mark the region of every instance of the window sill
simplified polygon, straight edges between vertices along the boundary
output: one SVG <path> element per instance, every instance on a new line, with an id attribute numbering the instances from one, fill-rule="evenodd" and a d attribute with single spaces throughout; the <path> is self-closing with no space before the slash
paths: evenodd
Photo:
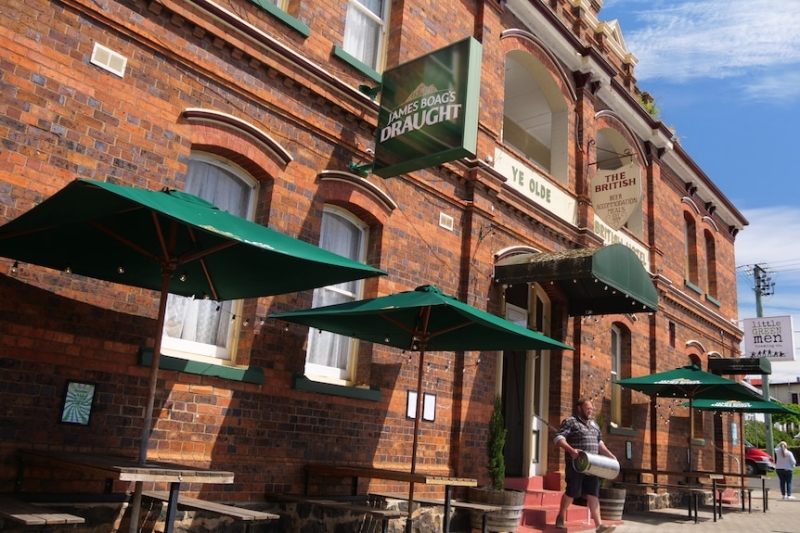
<path id="1" fill-rule="evenodd" d="M 322 394 L 359 399 L 377 402 L 381 400 L 382 396 L 381 389 L 339 385 L 311 380 L 307 376 L 300 374 L 295 374 L 293 378 L 293 389 L 301 391 L 314 392 Z"/>
<path id="2" fill-rule="evenodd" d="M 702 295 L 703 294 L 703 290 L 688 280 L 684 281 L 685 286 L 700 295 Z"/>
<path id="3" fill-rule="evenodd" d="M 721 307 L 721 302 L 715 298 L 707 294 L 706 295 L 705 297 L 707 301 L 713 304 L 718 307 Z"/>
<path id="4" fill-rule="evenodd" d="M 333 52 L 333 56 L 341 60 L 364 75 L 373 80 L 377 84 L 382 83 L 382 75 L 338 46 L 334 45 Z"/>
<path id="5" fill-rule="evenodd" d="M 298 20 L 268 1 L 254 0 L 248 0 L 252 3 L 276 18 L 285 25 L 307 39 L 310 35 L 310 28 L 305 24 Z"/>
<path id="6" fill-rule="evenodd" d="M 262 384 L 264 380 L 263 369 L 259 367 L 228 366 L 220 364 L 206 363 L 178 358 L 162 354 L 159 360 L 159 369 L 176 371 L 191 374 L 215 377 L 236 381 L 258 384 Z M 153 349 L 144 347 L 139 349 L 139 365 L 147 367 L 152 366 Z"/>
<path id="7" fill-rule="evenodd" d="M 617 427 L 609 426 L 608 429 L 608 434 L 613 435 L 620 435 L 624 436 L 635 437 L 638 435 L 638 431 L 632 428 Z"/>
<path id="8" fill-rule="evenodd" d="M 691 438 L 691 445 L 694 446 L 698 446 L 702 447 L 706 446 L 706 439 L 695 438 Z"/>

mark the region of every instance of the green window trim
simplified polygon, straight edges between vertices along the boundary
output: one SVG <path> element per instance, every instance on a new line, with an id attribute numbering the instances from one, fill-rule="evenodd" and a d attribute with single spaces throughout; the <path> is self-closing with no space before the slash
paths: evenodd
<path id="1" fill-rule="evenodd" d="M 608 434 L 613 435 L 620 435 L 634 437 L 638 436 L 638 431 L 632 428 L 617 427 L 609 426 L 608 431 L 607 429 Z"/>
<path id="2" fill-rule="evenodd" d="M 707 299 L 706 300 L 718 307 L 721 307 L 721 302 L 712 296 L 708 294 L 706 294 L 705 298 Z"/>
<path id="3" fill-rule="evenodd" d="M 703 290 L 699 287 L 690 281 L 689 280 L 685 280 L 684 282 L 686 287 L 687 287 L 698 294 L 701 295 L 703 294 Z"/>
<path id="4" fill-rule="evenodd" d="M 355 57 L 350 54 L 340 47 L 334 44 L 333 55 L 371 79 L 377 84 L 382 83 L 382 75 Z"/>
<path id="5" fill-rule="evenodd" d="M 339 385 L 315 381 L 302 374 L 295 374 L 293 377 L 293 389 L 297 390 L 350 398 L 360 399 L 377 402 L 381 401 L 382 395 L 380 389 Z"/>
<path id="6" fill-rule="evenodd" d="M 305 38 L 309 37 L 311 32 L 309 26 L 288 14 L 270 2 L 263 0 L 248 0 L 253 4 L 265 11 L 276 18 L 286 26 L 300 34 Z"/>
<path id="7" fill-rule="evenodd" d="M 264 379 L 263 368 L 254 366 L 245 367 L 241 366 L 227 366 L 183 359 L 161 354 L 159 362 L 159 369 L 175 371 L 198 375 L 215 377 L 248 383 L 263 384 Z M 153 348 L 142 347 L 139 351 L 139 365 L 148 367 L 152 365 Z"/>

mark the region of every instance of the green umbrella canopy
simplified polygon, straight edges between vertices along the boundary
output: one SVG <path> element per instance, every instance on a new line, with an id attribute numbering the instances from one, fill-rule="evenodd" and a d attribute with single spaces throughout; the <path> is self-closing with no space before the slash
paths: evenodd
<path id="1" fill-rule="evenodd" d="M 689 365 L 668 371 L 642 376 L 617 380 L 615 384 L 641 392 L 654 397 L 701 399 L 717 399 L 750 400 L 754 398 L 754 394 L 745 387 L 735 381 L 704 371 L 695 365 Z"/>
<path id="2" fill-rule="evenodd" d="M 168 293 L 225 300 L 281 294 L 385 274 L 381 270 L 356 262 L 232 215 L 193 195 L 172 190 L 154 191 L 80 179 L 74 181 L 45 201 L 0 228 L 0 256 L 121 284 L 161 291 L 139 458 L 141 464 L 145 464 L 151 426 L 167 297 Z M 141 486 L 137 484 L 136 494 L 140 496 Z"/>
<path id="3" fill-rule="evenodd" d="M 697 399 L 693 400 L 691 407 L 695 409 L 711 411 L 726 412 L 761 413 L 780 414 L 790 414 L 794 415 L 799 414 L 778 403 L 761 399 L 755 396 L 751 399 Z M 688 402 L 682 405 L 689 406 Z"/>
<path id="4" fill-rule="evenodd" d="M 292 312 L 275 314 L 271 317 L 339 334 L 393 347 L 420 352 L 418 371 L 416 416 L 414 422 L 411 462 L 411 473 L 416 472 L 419 427 L 423 408 L 423 393 L 424 359 L 426 351 L 452 351 L 562 349 L 573 350 L 570 346 L 459 301 L 442 293 L 438 288 L 427 284 L 413 290 L 376 298 Z M 409 486 L 408 531 L 412 520 L 414 483 Z"/>
<path id="5" fill-rule="evenodd" d="M 459 301 L 442 293 L 437 287 L 426 285 L 413 290 L 365 300 L 292 312 L 273 314 L 271 317 L 351 337 L 407 350 L 434 351 L 523 350 L 540 349 L 562 349 L 573 350 L 570 346 Z"/>
<path id="6" fill-rule="evenodd" d="M 359 263 L 230 214 L 195 196 L 172 190 L 154 191 L 86 180 L 75 180 L 41 204 L 0 228 L 0 256 L 117 283 L 156 290 L 163 289 L 162 267 L 174 269 L 167 292 L 185 296 L 208 297 L 217 301 L 286 293 L 384 274 L 381 270 Z"/>

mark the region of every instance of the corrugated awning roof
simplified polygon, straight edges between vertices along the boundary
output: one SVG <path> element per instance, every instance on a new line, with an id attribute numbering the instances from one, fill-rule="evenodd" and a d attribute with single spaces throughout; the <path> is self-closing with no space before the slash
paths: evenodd
<path id="1" fill-rule="evenodd" d="M 597 248 L 584 248 L 559 252 L 516 255 L 495 264 L 495 282 L 511 285 L 526 282 L 559 282 L 568 298 L 568 311 L 571 316 L 645 312 L 655 312 L 658 307 L 658 295 L 650 276 L 635 253 L 623 244 L 615 244 Z"/>

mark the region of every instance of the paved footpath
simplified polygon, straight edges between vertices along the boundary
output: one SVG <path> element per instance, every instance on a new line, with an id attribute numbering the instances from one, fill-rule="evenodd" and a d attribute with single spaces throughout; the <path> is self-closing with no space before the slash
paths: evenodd
<path id="1" fill-rule="evenodd" d="M 724 506 L 722 519 L 713 522 L 712 506 L 701 506 L 698 523 L 689 518 L 687 509 L 671 509 L 631 514 L 627 512 L 623 517 L 624 524 L 617 527 L 615 533 L 800 533 L 800 500 L 782 500 L 778 491 L 771 489 L 768 510 L 763 512 L 763 502 L 760 495 L 757 499 L 754 491 L 752 503 L 752 513 L 741 511 L 741 507 Z"/>

